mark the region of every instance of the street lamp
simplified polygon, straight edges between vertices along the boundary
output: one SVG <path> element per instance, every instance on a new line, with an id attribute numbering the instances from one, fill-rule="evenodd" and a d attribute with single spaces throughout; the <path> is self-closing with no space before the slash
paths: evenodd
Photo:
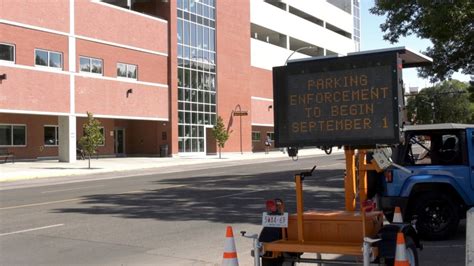
<path id="1" fill-rule="evenodd" d="M 434 101 L 427 101 L 420 99 L 419 101 L 422 103 L 429 104 L 431 107 L 432 113 L 431 124 L 434 124 L 435 118 L 435 112 Z"/>
<path id="2" fill-rule="evenodd" d="M 239 116 L 239 124 L 240 142 L 240 150 L 241 154 L 243 154 L 242 143 L 242 116 L 244 116 L 248 115 L 248 112 L 246 111 L 242 111 L 240 104 L 237 104 L 234 109 L 232 113 L 233 116 Z M 238 112 L 237 110 L 238 108 Z"/>
<path id="3" fill-rule="evenodd" d="M 434 101 L 431 102 L 432 113 L 432 117 L 431 124 L 434 124 L 435 118 L 435 112 Z"/>
<path id="4" fill-rule="evenodd" d="M 318 48 L 315 46 L 303 46 L 305 47 L 301 47 L 293 51 L 288 57 L 285 62 L 285 66 L 286 66 L 288 62 L 291 57 L 292 56 L 297 52 L 302 50 L 309 49 Z"/>

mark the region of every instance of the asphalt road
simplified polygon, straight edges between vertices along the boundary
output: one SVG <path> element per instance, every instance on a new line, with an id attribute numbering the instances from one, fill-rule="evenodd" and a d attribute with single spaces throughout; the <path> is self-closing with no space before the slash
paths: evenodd
<path id="1" fill-rule="evenodd" d="M 342 155 L 333 155 L 301 159 L 296 162 L 289 160 L 267 160 L 261 162 L 199 166 L 187 166 L 144 171 L 140 173 L 104 174 L 92 177 L 56 178 L 31 181 L 0 184 L 0 265 L 221 265 L 225 235 L 225 229 L 228 224 L 233 227 L 240 265 L 252 265 L 252 259 L 249 255 L 252 241 L 238 236 L 238 232 L 244 230 L 250 233 L 260 232 L 261 214 L 264 210 L 264 200 L 278 197 L 283 198 L 290 213 L 295 211 L 295 197 L 293 175 L 300 171 L 309 169 L 315 164 L 319 165 L 313 176 L 304 181 L 306 209 L 344 209 L 343 178 L 344 161 Z M 424 242 L 425 248 L 420 254 L 421 265 L 464 265 L 465 247 L 465 227 L 463 223 L 454 239 L 441 242 Z"/>

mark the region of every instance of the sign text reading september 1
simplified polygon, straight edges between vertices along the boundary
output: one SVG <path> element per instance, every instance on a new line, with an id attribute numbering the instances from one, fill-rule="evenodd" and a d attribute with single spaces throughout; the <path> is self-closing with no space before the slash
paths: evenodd
<path id="1" fill-rule="evenodd" d="M 387 99 L 389 96 L 389 89 L 387 86 L 381 87 L 374 87 L 369 85 L 370 81 L 366 75 L 347 75 L 341 77 L 331 78 L 308 79 L 306 82 L 306 89 L 303 93 L 289 94 L 289 108 L 304 108 L 305 120 L 293 122 L 291 126 L 293 132 L 298 133 L 336 131 L 345 131 L 371 129 L 373 124 L 374 102 L 381 99 Z M 382 128 L 388 128 L 386 116 L 381 121 Z"/>

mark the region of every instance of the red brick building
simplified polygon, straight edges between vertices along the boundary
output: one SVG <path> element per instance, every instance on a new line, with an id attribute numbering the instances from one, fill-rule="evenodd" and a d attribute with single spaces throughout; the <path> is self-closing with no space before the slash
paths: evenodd
<path id="1" fill-rule="evenodd" d="M 210 130 L 218 115 L 222 117 L 231 134 L 223 152 L 243 152 L 262 151 L 265 137 L 273 134 L 272 85 L 271 66 L 284 64 L 289 56 L 293 58 L 342 54 L 356 50 L 358 46 L 358 1 L 342 0 L 320 1 L 276 1 L 248 0 L 237 1 L 217 0 L 180 0 L 176 1 L 126 0 L 112 0 L 16 1 L 0 0 L 0 147 L 9 149 L 19 158 L 29 159 L 58 157 L 61 161 L 74 161 L 76 157 L 76 142 L 82 135 L 82 126 L 86 118 L 86 112 L 92 112 L 101 123 L 105 141 L 98 151 L 101 156 L 157 156 L 167 148 L 168 155 L 213 153 L 216 149 Z M 237 111 L 247 112 L 248 116 L 237 116 Z M 313 32 L 318 36 L 308 35 L 307 31 Z M 336 19 L 327 12 L 340 16 Z"/>

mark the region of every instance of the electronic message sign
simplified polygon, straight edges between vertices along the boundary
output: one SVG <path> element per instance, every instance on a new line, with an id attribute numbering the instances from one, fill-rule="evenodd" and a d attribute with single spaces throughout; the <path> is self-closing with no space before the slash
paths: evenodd
<path id="1" fill-rule="evenodd" d="M 281 67 L 273 68 L 274 82 L 274 100 L 275 142 L 277 146 L 331 146 L 338 145 L 365 146 L 379 144 L 389 144 L 398 143 L 400 138 L 401 109 L 403 104 L 401 81 L 401 62 L 398 58 L 397 53 L 385 53 L 381 54 L 366 54 L 297 62 Z"/>

